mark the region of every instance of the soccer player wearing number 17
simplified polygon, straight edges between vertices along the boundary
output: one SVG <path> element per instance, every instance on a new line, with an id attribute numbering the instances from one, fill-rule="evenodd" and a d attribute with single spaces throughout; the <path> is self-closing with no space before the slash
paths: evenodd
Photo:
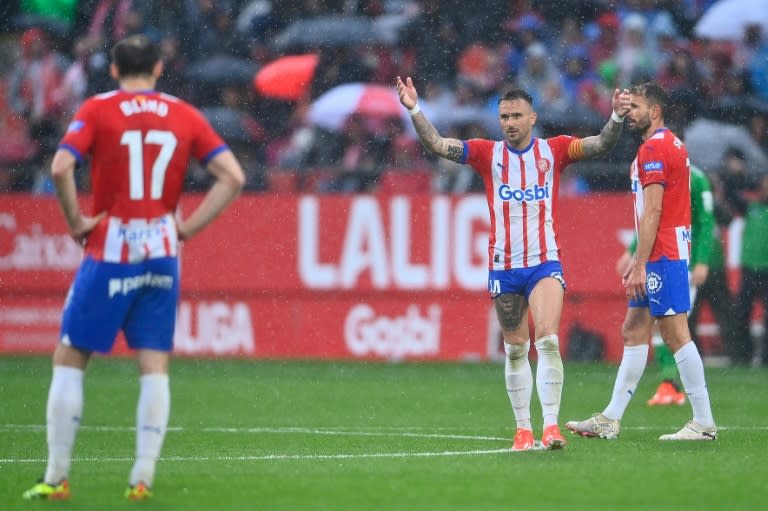
<path id="1" fill-rule="evenodd" d="M 559 247 L 555 233 L 555 218 L 559 178 L 564 169 L 572 162 L 604 153 L 614 147 L 621 134 L 624 114 L 629 110 L 629 95 L 624 91 L 614 90 L 612 101 L 614 113 L 598 135 L 584 138 L 565 136 L 542 139 L 533 136 L 532 131 L 537 118 L 530 94 L 518 88 L 507 92 L 499 100 L 499 121 L 504 140 L 498 141 L 477 139 L 464 141 L 442 137 L 418 107 L 416 90 L 409 76 L 404 83 L 398 76 L 396 85 L 401 103 L 408 109 L 416 131 L 426 149 L 441 157 L 471 165 L 483 179 L 490 216 L 489 257 L 489 291 L 494 303 L 505 343 L 505 382 L 517 425 L 512 449 L 518 452 L 533 449 L 535 444 L 530 411 L 533 381 L 529 359 L 530 337 L 528 321 L 529 311 L 533 319 L 538 357 L 536 385 L 543 414 L 542 446 L 547 449 L 560 449 L 567 443 L 559 431 L 558 420 L 564 374 L 559 348 L 558 333 L 565 287 Z"/>
<path id="2" fill-rule="evenodd" d="M 566 422 L 567 429 L 582 436 L 615 439 L 619 436 L 620 421 L 639 382 L 647 362 L 648 346 L 652 325 L 656 322 L 663 340 L 672 351 L 683 386 L 693 409 L 693 418 L 680 431 L 660 436 L 663 441 L 716 440 L 717 432 L 711 409 L 702 360 L 689 332 L 687 314 L 691 306 L 689 291 L 688 264 L 690 257 L 691 199 L 690 190 L 690 164 L 685 146 L 664 124 L 664 113 L 667 97 L 663 89 L 652 81 L 632 88 L 628 124 L 630 130 L 644 139 L 630 168 L 635 207 L 635 220 L 638 242 L 634 258 L 622 278 L 629 304 L 622 329 L 625 347 L 615 382 L 611 400 L 603 412 L 583 421 Z"/>
<path id="3" fill-rule="evenodd" d="M 47 403 L 48 464 L 42 480 L 22 495 L 27 499 L 67 499 L 70 495 L 68 480 L 72 451 L 83 408 L 83 374 L 93 352 L 109 353 L 120 329 L 124 333 L 128 346 L 136 352 L 140 377 L 140 390 L 136 414 L 136 455 L 125 496 L 135 501 L 150 498 L 156 464 L 166 431 L 170 408 L 168 365 L 172 345 L 179 292 L 178 240 L 187 240 L 208 225 L 238 195 L 245 181 L 240 164 L 197 109 L 179 99 L 153 90 L 163 68 L 158 48 L 147 37 L 139 35 L 120 40 L 112 50 L 111 73 L 121 88 L 87 99 L 74 117 L 54 157 L 51 168 L 58 200 L 72 237 L 84 246 L 84 257 L 67 296 L 62 317 L 60 340 L 53 354 L 53 373 Z M 190 157 L 198 159 L 216 179 L 203 201 L 185 220 L 177 221 L 174 217 Z M 93 206 L 91 215 L 84 215 L 79 208 L 73 174 L 76 166 L 90 155 Z"/>

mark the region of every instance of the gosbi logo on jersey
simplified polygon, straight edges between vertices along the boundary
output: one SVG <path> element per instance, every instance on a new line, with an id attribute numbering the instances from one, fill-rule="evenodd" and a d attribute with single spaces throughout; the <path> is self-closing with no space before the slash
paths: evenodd
<path id="1" fill-rule="evenodd" d="M 504 201 L 514 200 L 518 202 L 536 201 L 550 198 L 549 183 L 546 183 L 542 186 L 535 184 L 524 189 L 519 188 L 513 189 L 507 184 L 502 184 L 498 190 L 499 197 Z"/>

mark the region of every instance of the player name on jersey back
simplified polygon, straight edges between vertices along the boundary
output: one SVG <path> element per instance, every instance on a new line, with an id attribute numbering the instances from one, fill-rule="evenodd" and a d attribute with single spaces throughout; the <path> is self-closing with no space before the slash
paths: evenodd
<path id="1" fill-rule="evenodd" d="M 121 101 L 119 104 L 119 108 L 125 117 L 140 113 L 150 113 L 155 114 L 161 117 L 166 117 L 169 111 L 169 107 L 167 103 L 155 97 L 138 96 L 133 98 Z"/>

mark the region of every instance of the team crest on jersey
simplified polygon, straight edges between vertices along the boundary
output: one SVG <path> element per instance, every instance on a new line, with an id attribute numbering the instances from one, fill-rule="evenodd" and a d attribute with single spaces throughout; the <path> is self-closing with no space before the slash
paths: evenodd
<path id="1" fill-rule="evenodd" d="M 646 285 L 649 293 L 654 294 L 658 293 L 661 289 L 663 285 L 661 277 L 655 272 L 652 272 L 647 275 Z"/>
<path id="2" fill-rule="evenodd" d="M 551 165 L 549 160 L 542 158 L 541 158 L 537 160 L 536 164 L 537 170 L 541 173 L 547 173 L 550 169 Z"/>

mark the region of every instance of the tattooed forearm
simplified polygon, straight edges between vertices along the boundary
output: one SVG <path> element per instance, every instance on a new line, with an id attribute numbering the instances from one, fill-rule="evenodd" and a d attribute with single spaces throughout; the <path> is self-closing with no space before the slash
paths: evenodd
<path id="1" fill-rule="evenodd" d="M 440 136 L 436 129 L 428 119 L 421 113 L 415 115 L 412 119 L 414 127 L 421 142 L 430 151 L 435 152 L 439 144 Z"/>
<path id="2" fill-rule="evenodd" d="M 582 148 L 584 152 L 584 156 L 588 158 L 596 156 L 611 150 L 617 143 L 621 135 L 623 127 L 623 123 L 615 122 L 611 118 L 602 129 L 599 135 L 584 138 L 582 142 Z"/>
<path id="3" fill-rule="evenodd" d="M 448 144 L 446 158 L 455 161 L 460 161 L 463 157 L 463 145 L 454 145 Z"/>
<path id="4" fill-rule="evenodd" d="M 413 124 L 417 134 L 423 146 L 431 152 L 439 156 L 455 161 L 460 161 L 463 156 L 463 145 L 460 141 L 452 139 L 446 139 L 440 136 L 437 130 L 434 126 L 421 112 L 412 117 Z"/>

